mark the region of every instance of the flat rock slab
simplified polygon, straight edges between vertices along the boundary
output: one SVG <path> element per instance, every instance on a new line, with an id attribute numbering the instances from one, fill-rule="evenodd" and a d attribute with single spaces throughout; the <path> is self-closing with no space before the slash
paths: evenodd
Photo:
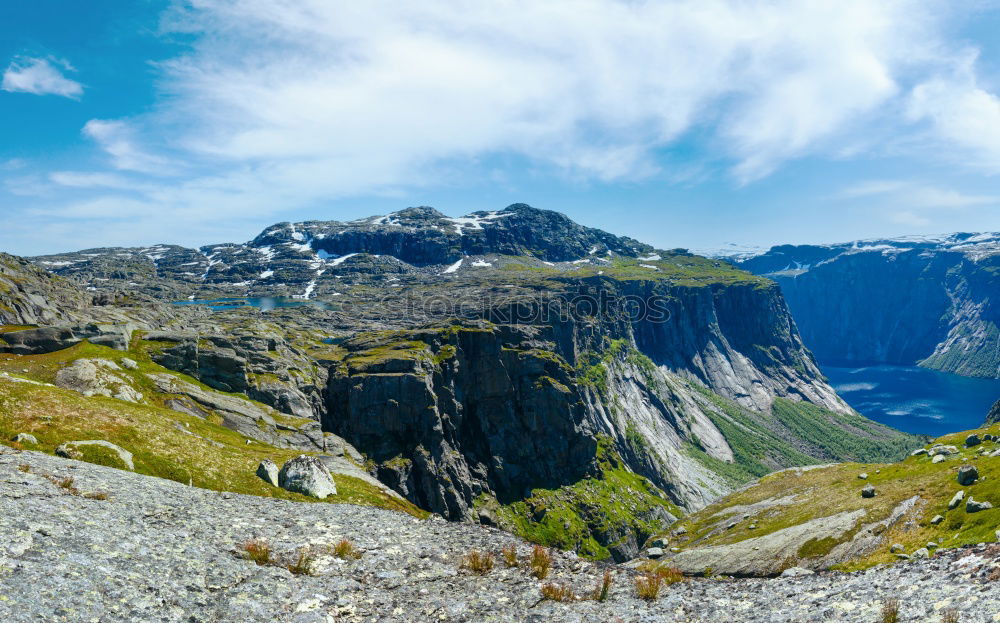
<path id="1" fill-rule="evenodd" d="M 703 620 L 747 622 L 840 621 L 866 623 L 877 620 L 883 600 L 899 597 L 903 620 L 937 620 L 939 603 L 959 609 L 962 623 L 987 623 L 1000 613 L 1000 603 L 988 598 L 993 585 L 985 578 L 999 563 L 987 547 L 940 551 L 932 558 L 850 574 L 823 572 L 799 577 L 726 581 L 695 579 L 666 588 L 660 600 L 649 604 L 634 597 L 632 570 L 582 561 L 571 554 L 556 553 L 550 580 L 571 585 L 578 594 L 594 589 L 607 567 L 616 574 L 608 602 L 540 602 L 539 583 L 521 568 L 507 569 L 500 561 L 486 577 L 459 570 L 460 559 L 472 548 L 495 552 L 513 543 L 524 560 L 531 546 L 508 534 L 483 526 L 416 519 L 405 514 L 359 506 L 294 502 L 202 490 L 167 481 L 37 453 L 0 448 L 0 620 L 14 622 L 44 621 L 271 622 L 475 622 L 532 623 L 612 621 L 651 623 Z M 275 566 L 259 566 L 238 556 L 238 544 L 255 537 L 267 539 L 279 559 L 286 560 L 307 545 L 319 552 L 313 576 L 299 576 Z M 327 547 L 346 537 L 363 551 L 360 559 L 343 561 L 326 554 Z M 51 482 L 46 476 L 73 476 L 76 496 Z M 109 492 L 110 500 L 87 499 L 85 493 Z"/>

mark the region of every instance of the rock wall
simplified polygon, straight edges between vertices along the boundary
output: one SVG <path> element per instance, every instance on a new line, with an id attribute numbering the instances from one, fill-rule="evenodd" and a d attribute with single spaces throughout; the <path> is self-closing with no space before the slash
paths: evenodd
<path id="1" fill-rule="evenodd" d="M 865 251 L 848 248 L 802 247 L 776 247 L 766 254 L 736 264 L 779 283 L 804 340 L 819 360 L 834 363 L 883 363 L 924 366 L 970 376 L 1000 378 L 1000 314 L 992 300 L 1000 290 L 1000 255 L 977 255 L 965 250 L 944 250 L 921 247 Z"/>

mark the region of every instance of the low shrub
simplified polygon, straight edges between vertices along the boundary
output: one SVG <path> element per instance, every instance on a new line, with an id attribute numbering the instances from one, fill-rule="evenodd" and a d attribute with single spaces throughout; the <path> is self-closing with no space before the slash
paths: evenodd
<path id="1" fill-rule="evenodd" d="M 574 601 L 576 597 L 571 587 L 564 584 L 550 582 L 542 585 L 540 590 L 543 598 L 549 600 L 561 602 Z"/>
<path id="2" fill-rule="evenodd" d="M 539 579 L 545 579 L 550 572 L 553 560 L 551 553 L 546 549 L 536 544 L 532 550 L 530 561 L 531 572 L 533 576 Z"/>
<path id="3" fill-rule="evenodd" d="M 338 558 L 346 560 L 361 558 L 361 552 L 349 539 L 342 539 L 331 548 L 332 555 Z"/>
<path id="4" fill-rule="evenodd" d="M 460 568 L 468 570 L 479 575 L 485 575 L 493 569 L 494 563 L 493 555 L 487 552 L 483 552 L 479 550 L 473 549 L 468 552 L 464 557 Z"/>

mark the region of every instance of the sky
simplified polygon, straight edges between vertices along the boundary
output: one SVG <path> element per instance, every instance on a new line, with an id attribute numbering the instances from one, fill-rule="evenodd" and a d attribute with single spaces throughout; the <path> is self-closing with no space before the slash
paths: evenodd
<path id="1" fill-rule="evenodd" d="M 35 0 L 0 2 L 0 250 L 27 256 L 103 246 L 242 242 L 278 221 L 349 220 L 425 204 L 453 217 L 521 202 L 565 213 L 579 222 L 666 248 L 702 249 L 843 241 L 886 236 L 1000 230 L 1000 0 L 828 0 L 449 0 L 347 2 L 336 0 Z"/>

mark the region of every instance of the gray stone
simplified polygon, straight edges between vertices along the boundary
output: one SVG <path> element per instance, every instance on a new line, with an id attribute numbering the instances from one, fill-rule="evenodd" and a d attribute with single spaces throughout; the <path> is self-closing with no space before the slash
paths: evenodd
<path id="1" fill-rule="evenodd" d="M 957 447 L 952 445 L 938 445 L 931 448 L 928 454 L 935 455 L 948 455 L 957 454 L 959 451 Z"/>
<path id="2" fill-rule="evenodd" d="M 814 575 L 814 571 L 805 568 L 799 567 L 792 567 L 784 570 L 780 575 L 782 577 L 800 577 Z"/>
<path id="3" fill-rule="evenodd" d="M 273 461 L 269 459 L 264 459 L 259 465 L 256 471 L 256 475 L 269 484 L 275 486 L 279 486 L 279 469 Z"/>
<path id="4" fill-rule="evenodd" d="M 329 471 L 320 460 L 312 456 L 301 455 L 284 463 L 279 475 L 279 485 L 286 490 L 322 499 L 337 493 L 336 486 Z"/>
<path id="5" fill-rule="evenodd" d="M 137 362 L 129 358 L 121 358 L 120 361 L 121 366 L 126 369 L 131 370 L 138 370 L 139 366 Z"/>
<path id="6" fill-rule="evenodd" d="M 924 448 L 920 448 L 911 452 L 910 456 L 926 455 L 928 454 L 928 450 Z"/>
<path id="7" fill-rule="evenodd" d="M 890 548 L 890 552 L 893 553 L 900 553 L 905 551 L 904 545 L 896 543 L 898 544 L 893 544 Z"/>
<path id="8" fill-rule="evenodd" d="M 970 434 L 965 441 L 965 447 L 970 448 L 968 447 L 973 447 L 979 445 L 981 441 L 980 437 L 976 434 Z"/>
<path id="9" fill-rule="evenodd" d="M 65 442 L 56 448 L 55 453 L 60 456 L 73 459 L 80 459 L 83 455 L 79 449 L 82 446 L 96 446 L 105 448 L 114 452 L 127 468 L 134 471 L 133 455 L 128 451 L 112 443 L 102 440 L 84 440 Z"/>
<path id="10" fill-rule="evenodd" d="M 38 445 L 38 440 L 34 435 L 27 433 L 19 433 L 13 437 L 13 441 L 19 443 L 23 444 L 27 444 Z"/>
<path id="11" fill-rule="evenodd" d="M 863 480 L 868 478 L 868 474 L 866 473 L 860 473 L 858 476 L 859 479 L 863 479 Z"/>
<path id="12" fill-rule="evenodd" d="M 869 484 L 864 487 L 861 491 L 861 496 L 864 498 L 872 498 L 876 496 L 876 491 L 874 487 Z"/>
<path id="13" fill-rule="evenodd" d="M 941 515 L 935 515 L 930 521 L 931 525 L 939 525 L 944 519 L 945 518 Z"/>
<path id="14" fill-rule="evenodd" d="M 664 554 L 664 550 L 659 547 L 652 547 L 647 550 L 646 554 L 648 558 L 652 559 L 656 559 L 661 558 Z"/>
<path id="15" fill-rule="evenodd" d="M 912 557 L 914 559 L 925 559 L 930 557 L 930 551 L 926 548 L 921 548 L 913 552 Z"/>
<path id="16" fill-rule="evenodd" d="M 948 509 L 951 510 L 959 506 L 965 498 L 965 494 L 964 490 L 960 490 L 955 494 L 951 500 L 948 505 Z"/>
<path id="17" fill-rule="evenodd" d="M 958 484 L 962 486 L 967 486 L 973 484 L 979 477 L 978 469 L 973 465 L 964 465 L 959 468 L 957 479 Z"/>
<path id="18" fill-rule="evenodd" d="M 982 502 L 976 501 L 970 496 L 966 503 L 966 513 L 974 513 L 979 512 L 993 508 L 992 503 L 985 501 Z"/>
<path id="19" fill-rule="evenodd" d="M 945 459 L 945 455 L 938 454 L 940 455 L 934 455 L 932 461 L 932 463 L 939 463 L 944 461 Z"/>

